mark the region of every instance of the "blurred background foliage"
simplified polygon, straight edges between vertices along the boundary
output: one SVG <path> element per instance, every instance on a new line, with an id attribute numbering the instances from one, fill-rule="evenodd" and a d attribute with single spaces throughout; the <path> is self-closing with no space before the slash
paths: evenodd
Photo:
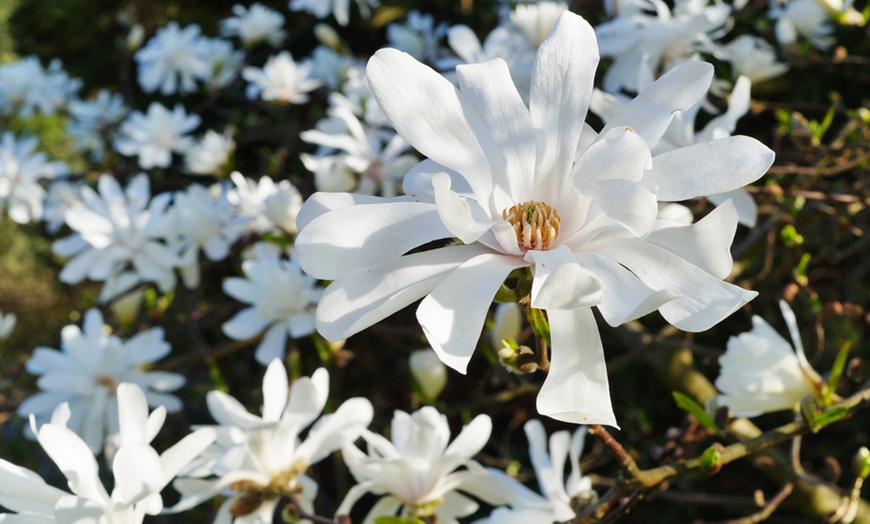
<path id="1" fill-rule="evenodd" d="M 753 107 L 735 132 L 756 137 L 777 151 L 776 166 L 750 189 L 761 209 L 757 228 L 739 228 L 735 242 L 735 283 L 761 293 L 757 299 L 710 331 L 695 335 L 671 332 L 643 352 L 632 350 L 618 330 L 603 329 L 614 403 L 623 430 L 614 433 L 644 468 L 700 453 L 708 439 L 673 403 L 670 384 L 660 378 L 674 349 L 688 347 L 697 366 L 712 380 L 728 337 L 748 330 L 755 313 L 785 334 L 776 301 L 783 296 L 793 304 L 811 361 L 820 369 L 829 369 L 841 346 L 851 343 L 849 371 L 841 380 L 852 387 L 867 379 L 870 289 L 870 42 L 867 29 L 837 26 L 838 46 L 825 54 L 805 46 L 786 56 L 793 70 L 777 80 L 753 88 Z M 100 87 L 124 89 L 118 71 L 135 74 L 124 42 L 132 23 L 143 24 L 147 38 L 169 21 L 199 24 L 209 36 L 238 0 L 131 0 L 1 0 L 0 5 L 0 62 L 37 54 L 44 64 L 58 57 L 71 76 L 83 79 L 82 97 Z M 22 422 L 13 416 L 17 403 L 34 391 L 33 380 L 22 366 L 36 346 L 58 347 L 61 326 L 79 322 L 81 314 L 95 303 L 98 285 L 62 285 L 56 278 L 63 263 L 53 255 L 41 225 L 20 226 L 7 219 L 0 221 L 0 311 L 38 311 L 39 315 L 19 315 L 19 325 L 0 353 L 0 415 L 5 420 L 0 455 L 34 468 L 38 461 L 19 438 Z M 175 350 L 164 366 L 188 374 L 186 412 L 171 419 L 177 433 L 159 437 L 170 443 L 192 423 L 210 420 L 201 400 L 208 389 L 223 387 L 249 406 L 259 406 L 261 369 L 250 356 L 253 345 L 228 344 L 219 326 L 239 308 L 220 292 L 220 278 L 239 273 L 239 267 L 227 262 L 206 267 L 203 280 L 214 282 L 210 289 L 181 290 L 171 297 L 149 297 L 137 325 L 118 328 L 130 334 L 145 326 L 163 325 Z M 311 340 L 297 341 L 287 357 L 295 374 L 310 374 L 319 364 L 330 367 L 334 402 L 357 395 L 369 396 L 376 408 L 375 430 L 387 428 L 394 409 L 412 410 L 420 405 L 407 371 L 407 354 L 426 345 L 409 308 L 348 341 L 346 347 L 330 349 Z M 439 405 L 455 425 L 485 411 L 496 422 L 491 443 L 484 451 L 486 464 L 510 470 L 530 481 L 526 449 L 521 423 L 536 415 L 534 401 L 542 375 L 516 376 L 493 364 L 494 350 L 485 348 L 472 360 L 468 375 L 453 373 Z M 627 522 L 683 522 L 751 512 L 755 488 L 772 495 L 781 485 L 759 476 L 752 459 L 731 465 L 716 476 L 692 475 L 675 481 L 676 487 L 635 508 Z M 298 131 L 311 128 L 325 105 L 261 114 L 251 137 L 240 136 L 238 167 L 243 173 L 269 173 L 311 191 L 311 180 L 298 161 Z M 335 28 L 356 54 L 366 57 L 384 42 L 384 27 L 415 8 L 433 14 L 437 22 L 469 24 L 482 35 L 496 24 L 492 2 L 448 0 L 409 2 L 386 0 L 370 22 L 361 20 L 356 10 L 348 28 Z M 806 470 L 830 482 L 850 481 L 849 463 L 858 446 L 870 444 L 870 415 L 865 410 L 851 421 L 806 438 L 802 456 Z M 52 157 L 83 166 L 63 136 L 63 119 L 38 117 L 27 122 L 2 121 L 0 131 L 39 133 Z M 263 4 L 285 13 L 293 56 L 305 56 L 314 48 L 313 19 L 305 13 L 287 13 L 287 0 L 263 0 Z M 772 34 L 764 0 L 756 0 L 738 14 L 732 34 Z M 597 440 L 589 438 L 584 463 L 602 489 L 619 469 Z M 351 481 L 338 465 L 325 475 L 324 498 L 336 505 Z M 596 23 L 605 19 L 600 2 L 572 2 L 572 9 Z M 788 499 L 772 522 L 805 522 L 787 509 L 802 501 Z M 758 418 L 758 426 L 771 427 L 792 420 L 787 412 Z M 667 324 L 653 314 L 638 327 L 654 334 Z M 173 186 L 171 177 L 158 178 L 153 192 Z M 249 122 L 249 114 L 230 115 L 229 119 Z M 696 205 L 697 217 L 710 208 L 703 202 Z M 564 426 L 545 420 L 550 430 Z"/>

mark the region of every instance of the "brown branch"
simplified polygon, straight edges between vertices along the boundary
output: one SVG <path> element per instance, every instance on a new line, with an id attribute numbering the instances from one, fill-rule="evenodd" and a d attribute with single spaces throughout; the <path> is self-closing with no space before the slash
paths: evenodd
<path id="1" fill-rule="evenodd" d="M 754 524 L 760 522 L 769 518 L 772 514 L 787 497 L 791 494 L 794 489 L 794 482 L 789 482 L 783 487 L 777 495 L 773 498 L 758 512 L 749 516 L 741 518 L 716 522 L 707 524 Z"/>

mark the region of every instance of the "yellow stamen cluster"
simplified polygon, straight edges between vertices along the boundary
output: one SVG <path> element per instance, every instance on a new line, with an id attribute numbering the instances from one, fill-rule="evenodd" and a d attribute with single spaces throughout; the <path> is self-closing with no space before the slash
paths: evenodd
<path id="1" fill-rule="evenodd" d="M 559 234 L 560 216 L 557 210 L 542 202 L 528 201 L 511 207 L 502 212 L 503 218 L 511 224 L 515 232 L 518 244 L 529 250 L 547 250 Z"/>

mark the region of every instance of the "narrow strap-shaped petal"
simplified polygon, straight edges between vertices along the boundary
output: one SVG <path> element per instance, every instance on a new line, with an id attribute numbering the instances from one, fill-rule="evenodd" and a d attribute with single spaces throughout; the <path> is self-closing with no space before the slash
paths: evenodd
<path id="1" fill-rule="evenodd" d="M 389 202 L 383 203 L 350 206 L 336 209 L 313 220 L 301 230 L 294 245 L 298 262 L 305 272 L 319 279 L 335 279 L 353 270 L 375 265 L 395 259 L 414 248 L 431 241 L 452 236 L 441 221 L 435 205 L 415 202 Z"/>
<path id="2" fill-rule="evenodd" d="M 515 87 L 506 63 L 499 58 L 480 64 L 461 65 L 455 69 L 460 87 L 460 101 L 467 112 L 473 112 L 479 118 L 467 120 L 486 154 L 493 182 L 495 213 L 530 196 L 535 165 L 535 137 L 529 112 Z M 479 200 L 485 196 L 478 194 Z"/>
<path id="3" fill-rule="evenodd" d="M 653 158 L 652 168 L 647 171 L 642 181 L 645 186 L 656 195 L 660 202 L 679 201 L 738 189 L 758 179 L 765 174 L 774 161 L 774 152 L 754 138 L 739 135 L 681 148 L 658 155 Z"/>
<path id="4" fill-rule="evenodd" d="M 532 306 L 541 309 L 572 309 L 578 307 L 590 307 L 598 304 L 602 299 L 602 284 L 595 276 L 584 269 L 578 264 L 573 254 L 566 246 L 560 246 L 556 249 L 545 251 L 530 250 L 526 255 L 526 260 L 534 262 L 534 278 L 532 286 Z"/>
<path id="5" fill-rule="evenodd" d="M 533 125 L 537 135 L 534 199 L 554 203 L 562 190 L 561 183 L 570 171 L 574 158 L 591 97 L 596 69 L 599 59 L 597 41 L 592 27 L 582 17 L 566 11 L 558 19 L 549 37 L 540 45 L 534 62 L 529 106 Z"/>
<path id="6" fill-rule="evenodd" d="M 464 374 L 469 361 L 478 341 L 490 303 L 502 282 L 513 269 L 527 265 L 523 260 L 516 257 L 490 253 L 485 253 L 471 259 L 455 269 L 441 281 L 421 303 L 417 310 L 417 318 L 429 342 L 444 363 Z"/>
<path id="7" fill-rule="evenodd" d="M 371 268 L 364 268 L 341 277 L 327 287 L 317 307 L 316 320 L 318 331 L 329 340 L 340 340 L 360 331 L 401 309 L 430 292 L 447 273 L 474 256 L 488 252 L 486 248 L 476 245 L 466 246 L 452 246 L 405 256 Z"/>
<path id="8" fill-rule="evenodd" d="M 697 61 L 690 61 L 676 66 L 643 91 L 633 100 L 624 106 L 606 125 L 599 136 L 604 136 L 613 128 L 629 126 L 645 140 L 650 148 L 655 146 L 667 129 L 675 112 L 688 110 L 706 95 L 713 77 L 713 68 L 711 64 Z"/>
<path id="9" fill-rule="evenodd" d="M 588 424 L 597 423 L 617 427 L 610 396 L 604 351 L 594 317 L 590 308 L 579 308 L 571 310 L 548 310 L 552 344 L 550 369 L 537 399 L 537 410 L 543 415 L 567 422 Z"/>
<path id="10" fill-rule="evenodd" d="M 409 55 L 394 49 L 380 49 L 368 62 L 366 72 L 373 94 L 379 105 L 399 133 L 413 146 L 425 156 L 465 176 L 477 195 L 486 195 L 490 193 L 491 181 L 485 176 L 489 171 L 486 158 L 468 124 L 455 87 L 439 73 L 420 63 Z"/>

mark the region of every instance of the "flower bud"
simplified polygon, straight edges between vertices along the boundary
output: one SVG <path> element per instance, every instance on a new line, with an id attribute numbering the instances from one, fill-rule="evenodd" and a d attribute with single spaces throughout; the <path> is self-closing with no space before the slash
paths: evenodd
<path id="1" fill-rule="evenodd" d="M 127 326 L 135 322 L 138 316 L 143 301 L 144 293 L 144 289 L 135 289 L 121 296 L 113 301 L 110 306 L 110 309 L 120 325 Z"/>
<path id="2" fill-rule="evenodd" d="M 409 365 L 413 378 L 419 386 L 421 391 L 427 402 L 431 402 L 435 400 L 444 388 L 447 380 L 447 372 L 446 367 L 432 350 L 426 349 L 414 351 L 409 357 Z"/>
<path id="3" fill-rule="evenodd" d="M 337 52 L 341 52 L 341 41 L 337 32 L 327 24 L 319 23 L 314 26 L 314 34 L 318 41 L 322 44 Z"/>
<path id="4" fill-rule="evenodd" d="M 493 325 L 491 332 L 491 344 L 496 350 L 500 350 L 504 345 L 503 340 L 507 339 L 514 340 L 519 340 L 522 326 L 522 313 L 520 305 L 514 302 L 508 303 L 500 303 L 496 306 Z"/>
<path id="5" fill-rule="evenodd" d="M 870 450 L 866 447 L 861 447 L 855 455 L 854 464 L 857 478 L 866 479 L 870 474 Z"/>
<path id="6" fill-rule="evenodd" d="M 0 341 L 6 340 L 10 336 L 16 325 L 17 319 L 16 314 L 10 313 L 4 315 L 0 312 Z"/>
<path id="7" fill-rule="evenodd" d="M 134 24 L 131 28 L 127 36 L 125 44 L 128 51 L 132 52 L 140 48 L 143 42 L 145 33 L 144 28 L 141 24 Z"/>

